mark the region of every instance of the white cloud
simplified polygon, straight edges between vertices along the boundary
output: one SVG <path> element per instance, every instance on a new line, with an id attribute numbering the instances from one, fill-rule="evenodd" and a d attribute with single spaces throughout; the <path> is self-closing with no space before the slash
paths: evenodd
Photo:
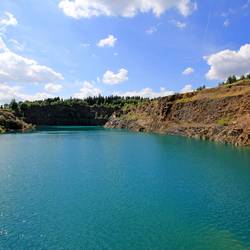
<path id="1" fill-rule="evenodd" d="M 224 80 L 229 76 L 234 74 L 235 75 L 239 76 L 245 74 L 250 73 L 250 44 L 247 44 L 243 46 L 237 51 L 227 49 L 217 53 L 211 55 L 203 58 L 207 61 L 207 62 L 210 67 L 210 69 L 206 75 L 207 79 L 212 80 Z"/>
<path id="2" fill-rule="evenodd" d="M 63 76 L 52 69 L 46 66 L 38 64 L 36 61 L 19 55 L 15 53 L 8 48 L 3 39 L 4 34 L 8 26 L 14 26 L 18 24 L 16 18 L 10 13 L 6 12 L 4 17 L 0 18 L 0 103 L 5 103 L 9 101 L 14 98 L 17 100 L 34 100 L 45 99 L 54 96 L 44 92 L 40 92 L 33 94 L 27 94 L 23 93 L 21 86 L 17 86 L 9 85 L 9 83 L 13 84 L 22 83 L 52 83 L 59 80 L 63 80 Z M 14 49 L 21 51 L 24 49 L 23 45 L 14 39 L 8 39 L 9 43 L 11 44 Z M 45 86 L 49 91 L 49 84 Z M 52 91 L 52 86 L 50 88 Z M 56 88 L 54 85 L 54 90 Z M 59 88 L 59 85 L 56 86 Z"/>
<path id="3" fill-rule="evenodd" d="M 178 10 L 183 16 L 187 16 L 193 13 L 197 8 L 197 3 L 191 0 L 118 0 L 114 1 L 108 0 L 60 0 L 59 4 L 59 8 L 68 16 L 78 19 L 83 18 L 90 18 L 96 16 L 112 16 L 133 17 L 139 13 L 143 13 L 152 12 L 155 16 L 159 16 L 169 9 L 174 8 Z"/>
<path id="4" fill-rule="evenodd" d="M 38 64 L 36 61 L 19 55 L 7 49 L 0 54 L 0 82 L 25 83 L 46 83 L 58 81 L 63 79 L 63 76 L 59 73 L 56 72 L 52 69 L 46 66 Z M 1 45 L 1 40 L 0 43 Z"/>
<path id="5" fill-rule="evenodd" d="M 0 83 L 0 103 L 6 103 L 10 101 L 10 100 L 14 98 L 17 99 L 21 99 L 20 96 L 20 87 L 15 86 L 13 87 L 9 86 L 6 84 Z"/>
<path id="6" fill-rule="evenodd" d="M 17 54 L 10 50 L 7 46 L 0 35 L 0 82 L 13 83 L 52 83 L 64 79 L 62 75 L 49 67 L 42 65 L 38 64 L 35 60 L 24 57 Z M 20 46 L 18 42 L 13 39 L 8 40 L 15 44 Z"/>
<path id="7" fill-rule="evenodd" d="M 192 13 L 198 9 L 197 3 L 195 2 L 189 1 L 191 0 L 180 0 L 182 1 L 178 1 L 177 7 L 180 12 L 183 16 L 188 16 L 192 14 Z"/>
<path id="8" fill-rule="evenodd" d="M 116 74 L 113 72 L 109 70 L 108 70 L 104 73 L 102 81 L 104 81 L 102 82 L 110 85 L 114 85 L 119 84 L 127 80 L 128 80 L 128 71 L 126 69 L 122 68 L 121 68 L 117 74 Z"/>
<path id="9" fill-rule="evenodd" d="M 84 98 L 97 96 L 101 94 L 101 90 L 95 87 L 94 85 L 87 81 L 85 81 L 82 86 L 82 87 L 79 92 L 74 94 L 74 96 L 75 98 L 84 99 Z"/>
<path id="10" fill-rule="evenodd" d="M 170 21 L 171 23 L 177 27 L 177 28 L 182 29 L 186 28 L 187 24 L 185 22 L 181 22 L 177 20 L 174 19 Z"/>
<path id="11" fill-rule="evenodd" d="M 188 84 L 189 85 L 185 85 L 183 88 L 183 90 L 182 88 L 180 92 L 182 93 L 186 93 L 193 92 L 194 91 L 192 85 Z"/>
<path id="12" fill-rule="evenodd" d="M 9 39 L 9 41 L 12 45 L 15 50 L 22 51 L 24 50 L 24 45 L 17 41 L 18 40 L 13 39 Z"/>
<path id="13" fill-rule="evenodd" d="M 47 93 L 44 93 L 40 92 L 33 95 L 24 94 L 22 91 L 22 88 L 19 86 L 11 86 L 7 84 L 3 83 L 0 83 L 0 103 L 9 103 L 12 99 L 16 99 L 18 101 L 22 101 L 29 100 L 31 101 L 36 100 L 40 100 L 53 97 L 53 96 Z"/>
<path id="14" fill-rule="evenodd" d="M 115 44 L 117 40 L 117 38 L 116 38 L 112 35 L 107 36 L 109 37 L 100 40 L 97 44 L 98 47 L 113 47 Z"/>
<path id="15" fill-rule="evenodd" d="M 42 100 L 50 98 L 53 98 L 54 96 L 50 94 L 43 92 L 39 92 L 33 95 L 24 95 L 23 98 L 24 96 L 23 100 L 35 101 L 36 100 Z"/>
<path id="16" fill-rule="evenodd" d="M 194 69 L 190 67 L 186 68 L 182 73 L 184 75 L 189 75 L 193 73 L 194 71 Z"/>
<path id="17" fill-rule="evenodd" d="M 151 88 L 144 88 L 144 89 L 137 91 L 130 91 L 122 93 L 120 92 L 116 92 L 112 93 L 115 95 L 124 96 L 138 96 L 146 98 L 155 98 L 165 96 L 173 95 L 174 93 L 173 91 L 169 91 L 164 88 L 160 88 L 160 91 L 158 92 L 153 91 Z"/>
<path id="18" fill-rule="evenodd" d="M 226 19 L 223 24 L 226 28 L 227 27 L 230 25 L 230 20 L 228 19 Z"/>
<path id="19" fill-rule="evenodd" d="M 61 91 L 63 86 L 59 84 L 58 84 L 48 83 L 50 84 L 46 84 L 44 88 L 47 92 L 52 93 L 57 93 Z"/>
<path id="20" fill-rule="evenodd" d="M 146 33 L 150 35 L 158 31 L 158 28 L 155 26 L 154 26 L 150 27 L 150 28 L 146 30 Z"/>
<path id="21" fill-rule="evenodd" d="M 0 17 L 0 26 L 14 26 L 18 24 L 17 20 L 16 19 L 13 14 L 9 13 L 10 12 L 6 12 L 5 11 L 4 16 Z"/>
<path id="22" fill-rule="evenodd" d="M 0 53 L 3 49 L 4 51 L 7 50 L 7 47 L 3 40 L 1 36 L 0 37 Z"/>

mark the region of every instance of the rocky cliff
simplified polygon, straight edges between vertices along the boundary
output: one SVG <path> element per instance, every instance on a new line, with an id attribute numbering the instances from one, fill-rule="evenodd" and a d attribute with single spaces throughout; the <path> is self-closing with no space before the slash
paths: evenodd
<path id="1" fill-rule="evenodd" d="M 238 146 L 250 146 L 250 80 L 245 80 L 232 85 L 227 85 L 216 88 L 203 90 L 185 94 L 179 94 L 172 96 L 142 102 L 135 106 L 127 107 L 118 114 L 114 114 L 111 119 L 104 125 L 109 128 L 124 128 L 136 131 L 154 132 L 166 134 L 180 135 L 226 143 L 231 143 Z"/>
<path id="2" fill-rule="evenodd" d="M 37 106 L 32 106 L 26 109 L 23 113 L 24 120 L 28 123 L 31 123 L 37 125 L 55 125 L 68 126 L 66 125 L 75 126 L 101 126 L 105 124 L 109 119 L 112 114 L 115 110 L 114 108 L 104 107 L 100 107 L 102 106 L 97 107 L 85 105 L 71 105 L 55 104 L 57 105 Z"/>
<path id="3" fill-rule="evenodd" d="M 20 118 L 16 117 L 12 111 L 3 109 L 0 109 L 0 133 L 6 132 L 21 131 L 25 131 L 31 129 L 32 129 L 32 125 L 25 122 Z"/>

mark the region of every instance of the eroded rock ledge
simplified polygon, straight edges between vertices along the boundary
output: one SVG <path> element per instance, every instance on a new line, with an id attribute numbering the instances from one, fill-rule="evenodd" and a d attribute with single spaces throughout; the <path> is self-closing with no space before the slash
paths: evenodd
<path id="1" fill-rule="evenodd" d="M 146 101 L 135 106 L 128 107 L 119 113 L 114 114 L 106 124 L 105 127 L 110 128 L 124 128 L 135 131 L 155 132 L 164 134 L 179 135 L 233 144 L 237 146 L 250 146 L 250 81 L 243 81 L 230 86 L 223 86 L 212 89 L 207 89 L 186 94 L 179 94 L 172 96 Z"/>
<path id="2" fill-rule="evenodd" d="M 33 127 L 34 126 L 25 122 L 20 118 L 17 117 L 12 111 L 3 109 L 0 109 L 0 133 L 9 132 L 19 131 L 19 132 L 23 131 L 27 131 L 32 129 Z"/>

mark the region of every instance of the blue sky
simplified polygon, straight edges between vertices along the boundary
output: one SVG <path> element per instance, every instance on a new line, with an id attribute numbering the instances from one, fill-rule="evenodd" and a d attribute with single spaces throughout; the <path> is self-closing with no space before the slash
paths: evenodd
<path id="1" fill-rule="evenodd" d="M 195 0 L 137 0 L 120 1 L 102 0 L 1 0 L 0 5 L 0 103 L 6 102 L 13 98 L 21 100 L 28 99 L 39 99 L 55 96 L 60 96 L 66 98 L 71 96 L 82 98 L 99 94 L 106 95 L 114 94 L 127 95 L 139 95 L 147 97 L 155 97 L 172 93 L 190 91 L 204 84 L 209 87 L 215 86 L 227 76 L 231 74 L 242 75 L 250 72 L 250 34 L 249 30 L 250 16 L 250 1 L 246 0 Z"/>

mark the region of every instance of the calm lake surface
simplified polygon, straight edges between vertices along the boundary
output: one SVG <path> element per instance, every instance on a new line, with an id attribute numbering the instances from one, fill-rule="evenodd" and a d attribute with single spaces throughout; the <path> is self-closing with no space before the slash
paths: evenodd
<path id="1" fill-rule="evenodd" d="M 107 130 L 100 128 L 79 128 L 61 127 L 24 134 L 6 134 L 0 136 L 0 249 L 118 249 L 151 249 L 224 250 L 250 249 L 250 149 L 239 149 L 229 146 L 183 138 L 150 134 L 134 133 L 117 130 Z"/>

